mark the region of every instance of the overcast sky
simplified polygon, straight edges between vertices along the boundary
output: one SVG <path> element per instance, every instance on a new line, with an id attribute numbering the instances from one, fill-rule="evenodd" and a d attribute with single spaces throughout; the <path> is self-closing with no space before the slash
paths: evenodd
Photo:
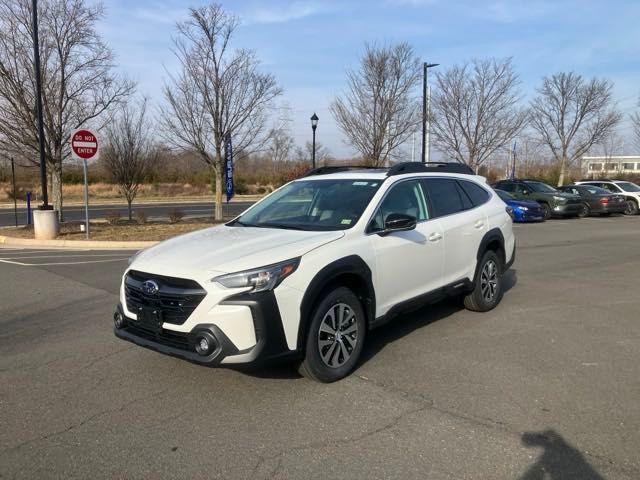
<path id="1" fill-rule="evenodd" d="M 615 82 L 615 96 L 620 109 L 627 115 L 635 108 L 640 92 L 640 0 L 552 0 L 544 1 L 418 0 L 342 1 L 236 0 L 221 2 L 227 10 L 238 15 L 243 21 L 235 37 L 235 45 L 255 49 L 263 62 L 263 69 L 274 74 L 285 91 L 279 103 L 289 105 L 292 122 L 291 131 L 297 143 L 302 144 L 311 137 L 309 118 L 314 111 L 319 115 L 318 139 L 337 157 L 349 156 L 353 151 L 345 143 L 328 109 L 331 99 L 344 89 L 345 70 L 356 66 L 365 42 L 385 42 L 408 41 L 422 59 L 448 66 L 476 57 L 511 57 L 522 82 L 522 90 L 526 99 L 530 98 L 543 75 L 572 70 L 587 76 L 607 77 Z M 118 56 L 122 70 L 139 83 L 139 91 L 156 103 L 162 101 L 161 88 L 166 75 L 165 70 L 174 71 L 177 65 L 170 49 L 175 22 L 185 18 L 188 8 L 206 2 L 175 0 L 105 0 L 107 14 L 99 29 Z M 627 136 L 631 131 L 626 121 L 620 133 Z"/>

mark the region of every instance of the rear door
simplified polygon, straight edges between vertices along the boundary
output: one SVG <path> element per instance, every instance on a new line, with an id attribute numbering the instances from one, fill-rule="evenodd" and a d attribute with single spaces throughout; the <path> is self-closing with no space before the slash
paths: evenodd
<path id="1" fill-rule="evenodd" d="M 427 193 L 434 217 L 439 220 L 443 230 L 444 238 L 444 262 L 443 285 L 448 285 L 463 279 L 473 277 L 477 260 L 477 254 L 480 243 L 484 235 L 488 230 L 486 213 L 480 205 L 489 199 L 489 193 L 476 192 L 479 196 L 476 205 L 462 186 L 464 181 L 459 181 L 454 178 L 424 178 L 423 184 Z M 464 185 L 468 191 L 472 190 L 474 186 Z"/>

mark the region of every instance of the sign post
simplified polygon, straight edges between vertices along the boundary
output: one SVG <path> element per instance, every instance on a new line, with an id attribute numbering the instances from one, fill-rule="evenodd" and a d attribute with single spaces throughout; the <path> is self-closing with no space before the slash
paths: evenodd
<path id="1" fill-rule="evenodd" d="M 89 211 L 88 204 L 89 200 L 88 183 L 87 160 L 98 157 L 98 143 L 97 136 L 91 131 L 84 129 L 74 131 L 71 137 L 71 141 L 72 157 L 78 159 L 82 160 L 83 164 L 84 180 L 84 192 L 85 214 L 85 226 L 86 238 L 89 239 Z"/>

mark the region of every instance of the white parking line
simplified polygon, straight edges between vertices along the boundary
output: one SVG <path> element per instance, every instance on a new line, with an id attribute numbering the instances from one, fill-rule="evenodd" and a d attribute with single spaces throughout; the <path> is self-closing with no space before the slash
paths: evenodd
<path id="1" fill-rule="evenodd" d="M 121 261 L 127 260 L 128 257 L 123 257 L 121 258 L 86 261 L 62 262 L 33 263 L 27 263 L 19 262 L 8 260 L 0 259 L 0 263 L 4 263 L 11 264 L 28 267 L 52 266 L 57 265 L 73 265 L 82 264 L 103 263 Z"/>

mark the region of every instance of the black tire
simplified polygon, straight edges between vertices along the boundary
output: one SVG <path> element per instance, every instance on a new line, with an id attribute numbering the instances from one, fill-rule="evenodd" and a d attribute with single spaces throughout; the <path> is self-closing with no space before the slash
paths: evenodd
<path id="1" fill-rule="evenodd" d="M 548 204 L 544 203 L 540 203 L 543 213 L 544 220 L 547 220 L 551 218 L 551 208 Z"/>
<path id="2" fill-rule="evenodd" d="M 464 297 L 464 305 L 468 310 L 480 312 L 486 312 L 496 307 L 499 303 L 503 295 L 503 285 L 502 280 L 503 266 L 499 256 L 493 251 L 489 250 L 483 256 L 479 263 L 474 284 L 474 288 L 469 294 Z M 495 269 L 495 276 L 492 275 L 492 269 Z"/>
<path id="3" fill-rule="evenodd" d="M 637 215 L 639 210 L 638 203 L 632 199 L 628 199 L 626 202 L 626 207 L 624 213 L 626 215 Z"/>
<path id="4" fill-rule="evenodd" d="M 588 217 L 591 213 L 591 211 L 590 207 L 587 203 L 583 203 L 582 208 L 578 214 L 577 216 L 580 218 Z"/>
<path id="5" fill-rule="evenodd" d="M 354 293 L 346 287 L 339 287 L 330 291 L 315 306 L 305 342 L 305 356 L 299 367 L 299 373 L 308 378 L 325 383 L 333 382 L 342 379 L 351 373 L 355 367 L 362 351 L 366 332 L 366 323 L 364 311 L 360 302 Z M 341 326 L 336 323 L 341 315 L 346 323 Z M 329 331 L 333 330 L 334 336 Z"/>

